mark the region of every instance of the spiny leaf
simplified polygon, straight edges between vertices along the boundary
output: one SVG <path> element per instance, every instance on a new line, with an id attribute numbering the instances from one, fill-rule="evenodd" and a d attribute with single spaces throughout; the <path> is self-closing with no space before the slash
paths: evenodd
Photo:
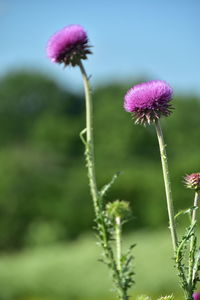
<path id="1" fill-rule="evenodd" d="M 122 172 L 118 172 L 115 174 L 114 175 L 109 183 L 103 186 L 101 190 L 99 192 L 100 197 L 104 197 L 105 195 L 114 183 L 117 178 L 118 178 L 121 173 Z"/>
<path id="2" fill-rule="evenodd" d="M 199 281 L 198 274 L 198 273 L 200 270 L 200 249 L 199 249 L 196 254 L 195 259 L 195 261 L 193 269 L 193 277 L 194 281 Z"/>
<path id="3" fill-rule="evenodd" d="M 181 210 L 175 215 L 175 219 L 176 219 L 180 216 L 184 214 L 189 214 L 190 217 L 191 212 L 196 209 L 198 208 L 194 206 L 193 207 L 182 210 Z"/>
<path id="4" fill-rule="evenodd" d="M 177 261 L 178 258 L 179 260 L 179 255 L 182 249 L 186 242 L 187 243 L 190 239 L 191 237 L 194 233 L 194 228 L 196 224 L 196 221 L 192 226 L 188 227 L 186 233 L 182 238 L 181 243 L 180 241 L 178 248 L 177 247 L 176 260 Z"/>
<path id="5" fill-rule="evenodd" d="M 85 140 L 84 136 L 86 132 L 86 128 L 84 128 L 80 133 L 80 138 L 84 145 L 86 146 L 87 145 L 86 138 Z"/>

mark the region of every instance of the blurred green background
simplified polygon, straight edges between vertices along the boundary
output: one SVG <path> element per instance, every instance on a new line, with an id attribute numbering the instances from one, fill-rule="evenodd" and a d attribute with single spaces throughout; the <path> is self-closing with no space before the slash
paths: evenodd
<path id="1" fill-rule="evenodd" d="M 106 183 L 120 170 L 121 174 L 107 196 L 107 201 L 122 199 L 129 201 L 133 212 L 133 219 L 124 226 L 125 233 L 124 248 L 133 242 L 137 244 L 134 250 L 135 284 L 131 292 L 134 299 L 141 294 L 151 295 L 155 299 L 161 295 L 174 293 L 178 300 L 182 298 L 173 266 L 172 251 L 158 146 L 154 128 L 134 125 L 130 115 L 123 110 L 123 98 L 126 91 L 135 83 L 151 79 L 165 79 L 174 89 L 173 114 L 162 121 L 163 128 L 168 150 L 174 200 L 176 211 L 192 206 L 193 193 L 184 187 L 183 176 L 187 173 L 200 171 L 199 139 L 200 133 L 200 101 L 199 64 L 200 42 L 199 36 L 200 20 L 200 0 L 150 0 L 136 1 L 104 0 L 98 1 L 92 0 L 76 1 L 62 0 L 54 1 L 0 0 L 0 187 L 0 300 L 115 300 L 107 267 L 98 261 L 101 251 L 96 244 L 95 234 L 92 229 L 94 215 L 85 166 L 84 149 L 78 134 L 85 126 L 84 98 L 81 77 L 78 68 L 64 68 L 48 61 L 45 50 L 49 37 L 58 30 L 69 24 L 80 24 L 86 29 L 93 54 L 84 63 L 93 87 L 95 140 L 95 150 L 99 188 Z M 186 219 L 180 219 L 180 232 Z"/>
<path id="2" fill-rule="evenodd" d="M 79 138 L 79 133 L 84 127 L 84 98 L 82 93 L 75 93 L 61 87 L 51 79 L 41 73 L 22 71 L 12 72 L 1 78 L 0 83 L 0 248 L 0 300 L 19 299 L 51 299 L 104 300 L 113 299 L 113 295 L 110 291 L 111 283 L 106 267 L 97 261 L 100 252 L 91 229 L 93 225 L 93 211 L 88 187 L 84 156 L 84 148 Z M 125 244 L 136 242 L 137 246 L 134 251 L 135 259 L 136 284 L 132 290 L 133 295 L 148 294 L 154 297 L 169 293 L 181 296 L 173 266 L 172 255 L 168 225 L 165 199 L 158 147 L 154 128 L 134 125 L 130 115 L 123 110 L 123 95 L 133 82 L 125 84 L 115 82 L 97 87 L 93 91 L 94 109 L 95 145 L 98 183 L 100 187 L 108 182 L 114 173 L 121 171 L 121 175 L 108 194 L 106 200 L 123 199 L 130 201 L 134 218 L 125 227 Z M 197 97 L 175 95 L 173 102 L 174 110 L 171 116 L 162 120 L 163 128 L 168 149 L 169 161 L 176 211 L 192 206 L 193 193 L 185 189 L 182 181 L 185 174 L 199 171 L 199 127 L 200 101 Z"/>

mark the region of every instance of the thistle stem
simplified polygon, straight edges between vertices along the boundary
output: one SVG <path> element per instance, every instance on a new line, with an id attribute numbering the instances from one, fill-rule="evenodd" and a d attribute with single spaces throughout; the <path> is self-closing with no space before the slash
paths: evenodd
<path id="1" fill-rule="evenodd" d="M 115 219 L 115 224 L 116 222 L 115 226 L 116 240 L 116 249 L 117 263 L 117 267 L 119 272 L 121 273 L 121 219 L 118 215 Z"/>
<path id="2" fill-rule="evenodd" d="M 194 202 L 194 206 L 193 204 L 194 208 L 192 214 L 191 225 L 194 225 L 196 223 L 197 215 L 198 204 L 199 198 L 199 192 L 196 191 L 195 193 Z"/>
<path id="3" fill-rule="evenodd" d="M 192 295 L 194 287 L 193 285 L 195 274 L 193 274 L 195 270 L 194 271 L 195 257 L 195 246 L 196 242 L 195 231 L 195 227 L 197 220 L 197 213 L 199 197 L 199 192 L 197 191 L 195 192 L 194 203 L 194 208 L 192 214 L 191 223 L 191 227 L 194 227 L 194 231 L 192 237 L 191 236 L 189 255 L 189 265 L 188 282 L 189 289 L 191 293 L 191 295 Z"/>
<path id="4" fill-rule="evenodd" d="M 175 219 L 174 216 L 174 212 L 172 196 L 170 180 L 168 166 L 167 156 L 166 149 L 166 145 L 165 145 L 162 131 L 159 120 L 158 119 L 155 123 L 156 131 L 157 134 L 160 151 L 161 160 L 163 173 L 164 182 L 166 195 L 167 205 L 169 220 L 169 226 L 171 234 L 173 249 L 175 253 L 178 243 L 176 229 Z"/>
<path id="5" fill-rule="evenodd" d="M 120 274 L 117 267 L 114 257 L 113 251 L 110 245 L 109 239 L 108 232 L 104 218 L 104 214 L 102 203 L 102 199 L 99 195 L 96 180 L 95 165 L 94 152 L 93 129 L 93 112 L 91 92 L 91 88 L 87 74 L 81 61 L 80 61 L 79 65 L 82 75 L 85 93 L 86 113 L 86 142 L 84 142 L 85 146 L 85 151 L 87 164 L 89 183 L 91 193 L 94 207 L 96 220 L 97 224 L 97 228 L 98 228 L 102 246 L 113 272 L 113 277 L 117 282 L 117 289 L 120 300 L 128 300 L 129 298 L 121 280 Z"/>
<path id="6" fill-rule="evenodd" d="M 91 92 L 91 88 L 89 80 L 83 65 L 81 61 L 80 61 L 79 65 L 82 75 L 85 93 L 86 113 L 86 156 L 88 172 L 89 183 L 95 212 L 96 217 L 97 217 L 99 212 L 98 198 L 98 192 L 96 180 L 95 168 L 94 151 L 93 130 L 93 110 Z"/>

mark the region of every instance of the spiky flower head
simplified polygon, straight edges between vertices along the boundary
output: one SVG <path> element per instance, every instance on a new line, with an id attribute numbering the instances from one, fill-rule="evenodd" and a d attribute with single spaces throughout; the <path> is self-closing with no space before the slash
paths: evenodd
<path id="1" fill-rule="evenodd" d="M 195 292 L 197 293 L 193 293 L 193 299 L 196 300 L 200 300 L 200 292 Z"/>
<path id="2" fill-rule="evenodd" d="M 51 60 L 52 62 L 59 63 L 63 63 L 66 65 L 70 65 L 74 66 L 79 64 L 81 59 L 87 59 L 87 54 L 91 54 L 91 51 L 89 50 L 88 39 L 87 35 L 83 27 L 79 25 L 70 25 L 65 27 L 56 33 L 49 39 L 47 47 L 47 55 Z"/>
<path id="3" fill-rule="evenodd" d="M 111 202 L 107 204 L 106 208 L 108 216 L 112 219 L 114 219 L 118 217 L 122 218 L 120 219 L 125 219 L 129 217 L 131 212 L 129 205 L 129 203 L 125 201 L 121 200 L 116 200 L 113 202 Z"/>
<path id="4" fill-rule="evenodd" d="M 200 188 L 200 173 L 191 173 L 193 174 L 186 175 L 184 178 L 184 180 L 186 187 L 191 189 L 198 190 L 199 192 Z"/>
<path id="5" fill-rule="evenodd" d="M 135 124 L 150 124 L 154 122 L 162 116 L 169 116 L 172 108 L 170 102 L 172 98 L 173 91 L 169 84 L 164 81 L 160 80 L 154 80 L 138 84 L 129 89 L 124 98 L 124 107 L 127 112 L 131 112 L 135 120 Z"/>

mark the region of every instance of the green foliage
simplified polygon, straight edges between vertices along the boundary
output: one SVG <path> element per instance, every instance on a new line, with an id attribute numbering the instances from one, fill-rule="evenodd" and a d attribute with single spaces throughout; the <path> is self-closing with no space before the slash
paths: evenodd
<path id="1" fill-rule="evenodd" d="M 159 300 L 174 300 L 174 296 L 172 295 L 168 295 L 170 296 L 163 296 L 158 299 Z"/>
<path id="2" fill-rule="evenodd" d="M 0 233 L 0 246 L 2 250 L 11 249 L 18 249 L 28 244 L 41 243 L 35 237 L 41 232 L 41 236 L 46 235 L 45 241 L 49 243 L 48 231 L 52 231 L 55 240 L 75 239 L 81 232 L 90 230 L 94 219 L 91 203 L 83 155 L 84 149 L 79 137 L 79 132 L 85 127 L 84 120 L 85 114 L 82 96 L 73 94 L 57 85 L 54 81 L 40 74 L 23 71 L 9 74 L 0 80 Z M 154 228 L 166 226 L 167 217 L 165 200 L 163 194 L 163 182 L 161 174 L 159 155 L 155 133 L 153 127 L 144 128 L 133 124 L 130 115 L 123 110 L 123 97 L 128 87 L 120 84 L 112 84 L 94 89 L 94 111 L 95 154 L 97 166 L 98 182 L 105 187 L 111 175 L 119 171 L 123 171 L 119 179 L 105 195 L 105 201 L 117 199 L 125 199 L 130 202 L 135 218 L 126 226 L 126 230 L 149 227 Z M 183 176 L 187 173 L 198 171 L 199 159 L 199 123 L 200 101 L 194 97 L 179 97 L 174 99 L 175 110 L 171 116 L 162 121 L 168 148 L 176 212 L 177 211 L 191 206 L 189 191 L 185 190 L 182 185 Z"/>
<path id="3" fill-rule="evenodd" d="M 200 265 L 199 262 L 199 249 L 197 249 L 197 237 L 195 229 L 196 229 L 196 221 L 193 223 L 192 221 L 190 226 L 186 227 L 186 231 L 179 242 L 178 245 L 176 252 L 175 261 L 178 272 L 181 287 L 182 287 L 186 297 L 186 299 L 192 299 L 192 295 L 194 292 L 196 288 L 197 282 L 200 281 L 199 276 Z"/>
<path id="4" fill-rule="evenodd" d="M 133 261 L 134 257 L 132 253 L 132 250 L 135 246 L 135 244 L 131 244 L 133 245 L 129 246 L 128 250 L 122 255 L 121 260 L 122 269 L 121 272 L 122 280 L 125 291 L 126 290 L 130 289 L 135 282 L 134 280 L 134 276 L 135 274 L 133 270 Z"/>

